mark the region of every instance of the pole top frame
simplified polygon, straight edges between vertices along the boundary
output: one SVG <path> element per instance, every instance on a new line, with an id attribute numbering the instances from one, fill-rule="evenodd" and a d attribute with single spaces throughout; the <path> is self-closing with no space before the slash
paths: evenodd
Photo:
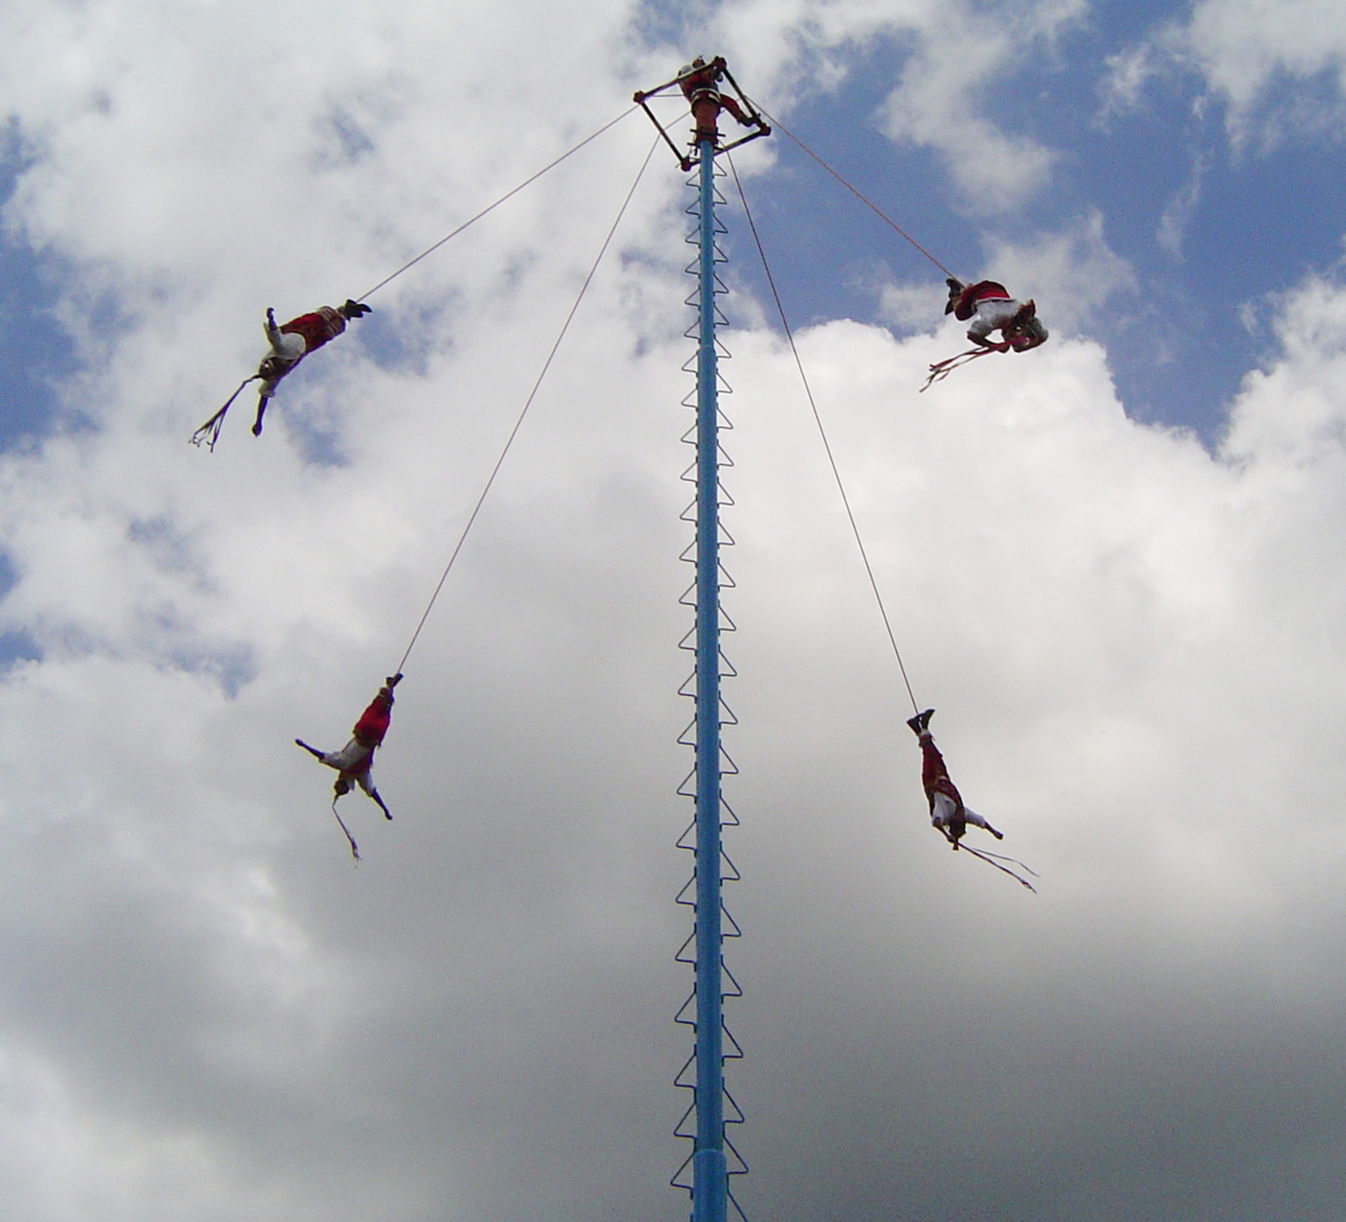
<path id="1" fill-rule="evenodd" d="M 728 151 L 757 138 L 771 134 L 771 129 L 753 104 L 745 95 L 728 69 L 724 56 L 717 56 L 709 62 L 688 69 L 667 82 L 647 91 L 635 91 L 632 100 L 641 106 L 677 159 L 682 170 L 686 173 L 701 162 L 697 152 L 685 153 L 679 150 L 666 129 L 647 105 L 647 99 L 664 93 L 682 85 L 685 80 L 709 69 L 716 72 L 719 80 L 728 84 L 734 96 L 741 105 L 746 119 L 756 129 L 727 144 L 719 144 L 718 133 L 713 148 L 712 155 Z M 702 142 L 698 139 L 692 145 L 698 152 Z"/>

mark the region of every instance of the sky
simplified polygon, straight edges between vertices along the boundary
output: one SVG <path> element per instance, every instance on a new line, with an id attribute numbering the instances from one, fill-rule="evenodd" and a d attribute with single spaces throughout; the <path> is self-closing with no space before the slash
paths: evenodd
<path id="1" fill-rule="evenodd" d="M 692 1042 L 674 1017 L 688 994 L 686 800 L 687 563 L 689 187 L 631 94 L 665 82 L 694 54 L 719 55 L 778 130 L 731 153 L 808 380 L 806 394 L 731 175 L 722 179 L 725 417 L 727 682 L 732 917 L 731 1092 L 747 1118 L 731 1135 L 749 1167 L 734 1195 L 752 1222 L 1247 1222 L 1339 1219 L 1343 1163 L 1346 714 L 1346 289 L 1341 161 L 1346 99 L 1346 11 L 1318 0 L 1116 6 L 1073 0 L 818 0 L 360 5 L 12 0 L 0 13 L 9 69 L 0 85 L 0 377 L 0 830 L 0 1213 L 23 1222 L 566 1222 L 687 1217 L 677 1075 Z M 245 393 L 211 453 L 186 442 L 262 356 L 261 322 L 367 294 L 374 310 L 285 380 L 256 439 Z M 1033 353 L 987 357 L 920 394 L 928 366 L 965 346 L 944 305 L 944 268 L 1034 297 L 1052 339 Z M 926 706 L 956 783 L 1038 876 L 1033 896 L 930 830 L 908 715 Z M 292 739 L 334 748 L 409 648 L 391 730 L 374 769 L 393 822 L 357 793 L 338 807 L 362 849 L 357 866 L 330 811 L 331 778 Z M 822 422 L 914 692 L 908 696 L 818 431 Z M 613 119 L 614 126 L 387 284 L 385 278 Z M 884 213 L 871 212 L 801 149 L 801 141 Z M 672 99 L 654 107 L 681 142 L 689 125 Z"/>

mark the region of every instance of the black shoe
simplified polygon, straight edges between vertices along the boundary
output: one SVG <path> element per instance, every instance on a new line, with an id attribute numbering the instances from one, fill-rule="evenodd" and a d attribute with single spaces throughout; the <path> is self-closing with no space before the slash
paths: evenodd
<path id="1" fill-rule="evenodd" d="M 928 709 L 908 719 L 906 723 L 918 737 L 928 730 L 929 721 L 935 710 Z"/>

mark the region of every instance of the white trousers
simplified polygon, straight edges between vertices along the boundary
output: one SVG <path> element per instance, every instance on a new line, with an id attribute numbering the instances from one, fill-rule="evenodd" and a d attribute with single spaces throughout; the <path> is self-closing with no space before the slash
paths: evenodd
<path id="1" fill-rule="evenodd" d="M 931 817 L 932 825 L 936 827 L 949 828 L 956 813 L 957 806 L 953 799 L 946 794 L 937 792 L 934 796 Z M 967 824 L 989 831 L 989 825 L 985 819 L 972 809 L 964 806 L 963 813 Z"/>
<path id="2" fill-rule="evenodd" d="M 1023 305 L 1016 300 L 989 300 L 978 303 L 976 313 L 969 326 L 967 334 L 971 337 L 986 339 L 992 331 L 999 329 L 1011 322 Z"/>
<path id="3" fill-rule="evenodd" d="M 268 368 L 272 370 L 270 377 L 264 374 L 260 394 L 265 399 L 273 395 L 280 380 L 297 365 L 306 353 L 307 345 L 302 335 L 277 331 L 270 350 L 259 364 L 259 373 Z"/>
<path id="4" fill-rule="evenodd" d="M 372 794 L 372 782 L 370 764 L 372 752 L 356 738 L 352 738 L 343 748 L 335 752 L 326 752 L 321 755 L 321 762 L 352 778 L 366 794 Z"/>

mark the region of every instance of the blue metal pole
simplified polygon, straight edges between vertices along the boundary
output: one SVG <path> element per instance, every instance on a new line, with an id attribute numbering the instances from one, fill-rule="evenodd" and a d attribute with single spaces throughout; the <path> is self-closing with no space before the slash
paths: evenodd
<path id="1" fill-rule="evenodd" d="M 714 142 L 710 135 L 699 138 L 699 312 L 697 386 L 695 744 L 696 1002 L 696 1131 L 693 1163 L 692 1222 L 725 1222 L 727 1211 L 727 1164 L 724 1141 L 721 943 L 721 796 L 719 600 L 719 467 L 715 285 Z"/>

